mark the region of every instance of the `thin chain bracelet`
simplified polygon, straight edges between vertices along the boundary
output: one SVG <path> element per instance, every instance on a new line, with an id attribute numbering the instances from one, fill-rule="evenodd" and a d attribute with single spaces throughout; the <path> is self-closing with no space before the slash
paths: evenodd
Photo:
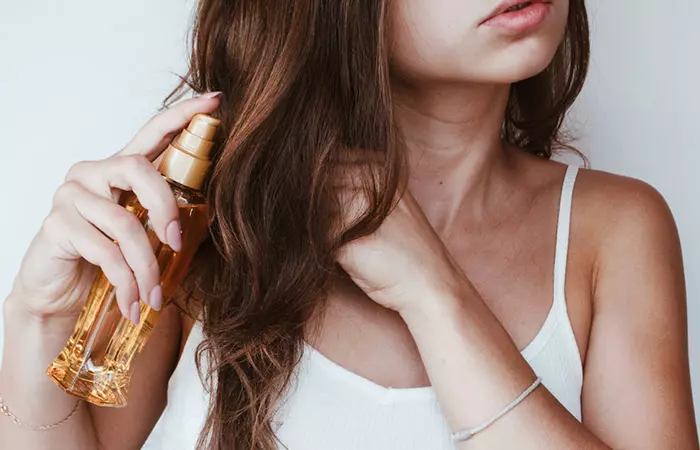
<path id="1" fill-rule="evenodd" d="M 69 415 L 63 419 L 56 423 L 44 426 L 33 426 L 22 423 L 9 409 L 9 408 L 1 394 L 0 395 L 0 410 L 3 414 L 11 419 L 13 423 L 26 429 L 32 431 L 47 431 L 55 428 L 61 425 L 66 422 L 75 415 L 78 410 L 81 400 L 77 400 L 75 405 L 73 409 Z"/>

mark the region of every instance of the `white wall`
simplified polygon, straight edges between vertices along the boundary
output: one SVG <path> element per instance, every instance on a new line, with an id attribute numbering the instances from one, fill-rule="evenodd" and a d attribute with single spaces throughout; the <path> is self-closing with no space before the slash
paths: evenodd
<path id="1" fill-rule="evenodd" d="M 173 73 L 182 73 L 185 67 L 186 34 L 192 7 L 192 0 L 179 0 L 98 2 L 87 0 L 57 2 L 41 0 L 0 1 L 0 156 L 0 191 L 5 198 L 0 215 L 0 295 L 3 299 L 10 288 L 23 253 L 50 207 L 53 192 L 61 182 L 71 164 L 79 160 L 103 158 L 119 150 L 148 118 L 155 113 L 161 101 L 178 80 Z"/>
<path id="2" fill-rule="evenodd" d="M 183 73 L 186 31 L 192 8 L 192 0 L 167 0 L 104 2 L 77 0 L 66 2 L 0 0 L 0 129 L 0 192 L 4 197 L 0 214 L 0 299 L 8 292 L 22 256 L 48 209 L 53 192 L 74 160 L 101 158 L 118 150 L 153 112 L 177 79 L 168 72 Z M 696 0 L 676 0 L 667 3 L 648 0 L 590 1 L 589 6 L 594 27 L 593 46 L 594 57 L 589 82 L 577 107 L 575 124 L 582 139 L 579 147 L 588 154 L 594 167 L 647 180 L 664 194 L 674 211 L 683 240 L 688 283 L 691 348 L 697 402 L 700 406 L 700 279 L 700 218 L 697 207 L 700 194 L 700 150 L 696 137 L 700 115 L 700 30 L 695 25 L 700 16 L 700 3 Z"/>

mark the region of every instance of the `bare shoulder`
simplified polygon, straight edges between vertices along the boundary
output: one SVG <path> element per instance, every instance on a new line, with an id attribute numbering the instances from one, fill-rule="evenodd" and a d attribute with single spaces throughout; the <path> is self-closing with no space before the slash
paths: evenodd
<path id="1" fill-rule="evenodd" d="M 586 273 L 590 284 L 590 297 L 596 302 L 611 282 L 619 289 L 643 281 L 645 285 L 673 284 L 680 289 L 684 285 L 680 240 L 674 218 L 667 202 L 660 192 L 649 183 L 635 178 L 609 173 L 604 171 L 580 168 L 573 194 L 571 248 L 578 263 L 575 272 Z M 538 180 L 546 191 L 559 192 L 565 165 L 559 162 L 528 157 L 521 159 L 521 165 L 530 180 Z M 674 297 L 676 304 L 682 300 L 683 294 L 679 292 Z"/>
<path id="2" fill-rule="evenodd" d="M 575 197 L 578 220 L 584 224 L 593 255 L 593 297 L 598 306 L 603 302 L 611 303 L 610 297 L 621 301 L 629 296 L 620 294 L 622 290 L 634 291 L 638 287 L 644 286 L 647 291 L 665 289 L 669 295 L 655 297 L 638 295 L 637 302 L 644 298 L 649 302 L 664 301 L 667 307 L 683 308 L 684 296 L 684 281 L 682 255 L 678 230 L 668 203 L 659 191 L 648 183 L 637 179 L 594 170 L 581 169 L 577 184 Z"/>
<path id="3" fill-rule="evenodd" d="M 659 191 L 648 183 L 638 179 L 614 174 L 597 170 L 581 169 L 577 185 L 577 198 L 585 210 L 592 213 L 597 213 L 595 217 L 607 232 L 612 232 L 622 227 L 627 231 L 663 227 L 675 226 L 670 209 L 666 201 Z"/>
<path id="4" fill-rule="evenodd" d="M 659 191 L 648 183 L 638 179 L 595 170 L 581 169 L 577 183 L 575 196 L 580 220 L 586 223 L 586 227 L 592 234 L 588 236 L 599 244 L 599 256 L 610 258 L 622 258 L 617 252 L 624 250 L 631 256 L 645 251 L 660 250 L 660 245 L 671 251 L 679 247 L 677 227 L 668 203 Z"/>
<path id="5" fill-rule="evenodd" d="M 609 244 L 613 241 L 647 241 L 651 239 L 672 239 L 676 234 L 676 226 L 670 209 L 666 201 L 659 191 L 647 182 L 634 178 L 597 170 L 580 168 L 574 191 L 573 217 L 572 226 L 577 227 L 577 233 L 588 243 L 587 247 L 598 247 Z M 519 158 L 520 167 L 527 176 L 530 185 L 539 186 L 544 192 L 560 192 L 562 177 L 566 166 L 560 162 L 527 156 Z"/>
<path id="6" fill-rule="evenodd" d="M 605 263 L 628 260 L 632 258 L 647 258 L 653 252 L 653 261 L 680 260 L 680 246 L 676 224 L 668 204 L 660 192 L 647 182 L 634 178 L 591 169 L 581 168 L 574 188 L 572 212 L 572 248 L 580 257 L 579 268 L 590 273 L 593 285 L 597 276 L 607 267 Z M 534 191 L 559 196 L 565 164 L 517 152 L 514 158 L 517 162 L 518 171 L 522 176 L 522 185 Z"/>

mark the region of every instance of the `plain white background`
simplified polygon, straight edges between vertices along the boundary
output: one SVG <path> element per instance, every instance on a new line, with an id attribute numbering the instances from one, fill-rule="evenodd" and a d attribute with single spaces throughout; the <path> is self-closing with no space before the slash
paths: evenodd
<path id="1" fill-rule="evenodd" d="M 52 196 L 73 161 L 103 158 L 120 149 L 156 109 L 178 79 L 171 72 L 184 73 L 186 36 L 192 10 L 192 0 L 166 0 L 103 2 L 76 0 L 68 2 L 0 0 L 0 113 L 0 266 L 0 301 L 9 291 L 23 254 L 49 208 Z M 700 1 L 594 0 L 588 2 L 593 31 L 593 57 L 589 80 L 569 123 L 581 139 L 577 146 L 589 156 L 592 167 L 644 179 L 663 193 L 674 213 L 682 239 L 687 276 L 691 354 L 696 405 L 700 406 L 700 219 L 698 210 L 700 191 L 700 149 L 697 136 L 700 119 L 700 29 L 695 25 L 700 16 Z"/>

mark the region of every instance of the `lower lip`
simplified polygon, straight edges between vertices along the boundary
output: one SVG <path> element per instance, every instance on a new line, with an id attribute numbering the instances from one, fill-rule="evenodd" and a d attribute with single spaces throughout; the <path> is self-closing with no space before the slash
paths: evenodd
<path id="1" fill-rule="evenodd" d="M 550 12 L 550 3 L 534 3 L 518 11 L 502 13 L 482 23 L 483 26 L 506 29 L 515 32 L 524 32 L 535 28 L 545 21 Z"/>

